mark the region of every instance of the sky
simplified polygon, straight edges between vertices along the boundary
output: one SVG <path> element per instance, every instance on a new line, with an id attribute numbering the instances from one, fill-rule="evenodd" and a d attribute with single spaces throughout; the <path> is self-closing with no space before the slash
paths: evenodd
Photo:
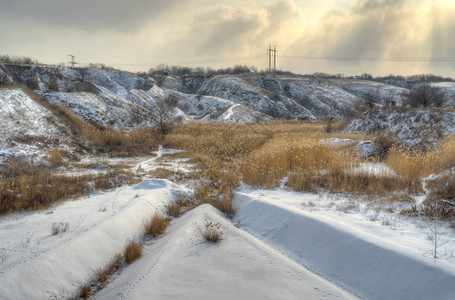
<path id="1" fill-rule="evenodd" d="M 393 74 L 406 75 L 428 73 L 455 77 L 455 0 L 216 0 L 0 0 L 0 55 L 30 56 L 44 63 L 63 63 L 68 61 L 67 55 L 72 53 L 80 64 L 101 63 L 131 71 L 145 71 L 160 64 L 222 68 L 237 65 L 253 65 L 260 69 L 268 67 L 267 50 L 269 44 L 276 45 L 278 51 L 277 68 L 303 74 L 322 73 L 354 75 L 369 73 L 375 76 Z"/>

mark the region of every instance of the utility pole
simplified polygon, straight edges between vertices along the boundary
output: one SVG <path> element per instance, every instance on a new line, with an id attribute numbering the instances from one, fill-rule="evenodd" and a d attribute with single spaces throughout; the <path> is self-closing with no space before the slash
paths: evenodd
<path id="1" fill-rule="evenodd" d="M 269 66 L 268 71 L 269 75 L 271 75 L 275 76 L 276 70 L 276 61 L 277 53 L 276 46 L 275 44 L 273 50 L 270 43 L 268 48 L 267 51 Z M 272 68 L 272 54 L 273 56 L 273 71 Z"/>
<path id="2" fill-rule="evenodd" d="M 68 63 L 74 68 L 77 63 L 76 61 L 75 63 L 75 56 L 71 54 L 67 55 L 67 58 L 71 58 L 71 61 Z"/>

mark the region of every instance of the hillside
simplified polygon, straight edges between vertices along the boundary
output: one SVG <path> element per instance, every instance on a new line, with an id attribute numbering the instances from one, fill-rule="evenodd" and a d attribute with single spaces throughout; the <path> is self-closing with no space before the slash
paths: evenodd
<path id="1" fill-rule="evenodd" d="M 71 139 L 71 134 L 69 128 L 64 124 L 50 111 L 38 103 L 22 90 L 18 88 L 12 89 L 0 89 L 0 134 L 2 138 L 0 141 L 0 163 L 4 163 L 8 157 L 23 156 L 43 156 L 47 150 L 64 143 L 68 144 Z"/>
<path id="2" fill-rule="evenodd" d="M 451 111 L 424 109 L 411 109 L 383 107 L 373 109 L 361 114 L 352 120 L 350 122 L 344 131 L 350 133 L 362 134 L 366 133 L 376 135 L 382 133 L 391 133 L 393 137 L 398 143 L 408 147 L 425 149 L 429 146 L 434 145 L 443 138 L 455 133 L 455 112 Z"/>

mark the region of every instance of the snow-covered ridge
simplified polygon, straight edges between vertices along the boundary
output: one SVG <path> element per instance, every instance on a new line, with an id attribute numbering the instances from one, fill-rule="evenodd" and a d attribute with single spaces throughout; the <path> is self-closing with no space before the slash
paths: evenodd
<path id="1" fill-rule="evenodd" d="M 312 213 L 280 203 L 280 199 L 276 199 L 271 196 L 246 191 L 239 193 L 235 200 L 235 205 L 237 212 L 235 219 L 244 229 L 291 257 L 311 270 L 336 283 L 362 298 L 371 299 L 454 299 L 455 295 L 453 284 L 455 277 L 455 267 L 447 262 L 425 258 L 419 252 L 388 240 L 362 231 L 327 216 Z"/>
<path id="2" fill-rule="evenodd" d="M 0 265 L 0 299 L 54 299 L 67 298 L 75 293 L 79 285 L 88 281 L 99 268 L 103 268 L 113 256 L 122 252 L 127 241 L 140 234 L 143 219 L 150 217 L 172 199 L 173 195 L 181 192 L 179 187 L 169 181 L 156 179 L 146 181 L 134 186 L 120 188 L 114 191 L 69 202 L 49 211 L 37 212 L 21 218 L 8 217 L 0 220 L 0 251 L 7 258 Z M 69 231 L 56 236 L 51 234 L 51 224 L 68 221 Z"/>

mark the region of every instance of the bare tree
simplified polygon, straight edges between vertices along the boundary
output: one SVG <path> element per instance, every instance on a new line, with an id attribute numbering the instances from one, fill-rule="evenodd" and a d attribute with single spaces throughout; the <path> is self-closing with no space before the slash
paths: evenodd
<path id="1" fill-rule="evenodd" d="M 367 109 L 370 109 L 380 102 L 381 98 L 379 89 L 372 89 L 367 92 L 367 94 L 363 97 L 364 99 L 364 104 Z"/>
<path id="2" fill-rule="evenodd" d="M 163 136 L 169 133 L 172 128 L 176 126 L 179 120 L 173 116 L 174 111 L 177 105 L 178 97 L 172 94 L 171 94 L 166 97 L 162 99 L 155 101 L 155 105 L 151 109 L 151 121 L 152 125 L 156 127 L 160 131 Z"/>
<path id="3" fill-rule="evenodd" d="M 147 120 L 148 116 L 148 109 L 144 107 L 137 103 L 131 103 L 128 108 L 128 112 L 130 121 L 133 126 L 137 126 L 142 124 Z"/>
<path id="4" fill-rule="evenodd" d="M 427 84 L 423 84 L 411 90 L 407 98 L 407 104 L 413 107 L 440 107 L 444 104 L 446 100 L 446 96 L 444 90 Z"/>
<path id="5" fill-rule="evenodd" d="M 450 242 L 450 238 L 451 232 L 446 228 L 442 222 L 444 215 L 443 203 L 433 203 L 426 206 L 425 213 L 429 220 L 428 220 L 424 226 L 424 233 L 426 237 L 432 244 L 432 250 L 430 251 L 433 258 L 440 258 L 440 253 L 441 247 Z"/>

